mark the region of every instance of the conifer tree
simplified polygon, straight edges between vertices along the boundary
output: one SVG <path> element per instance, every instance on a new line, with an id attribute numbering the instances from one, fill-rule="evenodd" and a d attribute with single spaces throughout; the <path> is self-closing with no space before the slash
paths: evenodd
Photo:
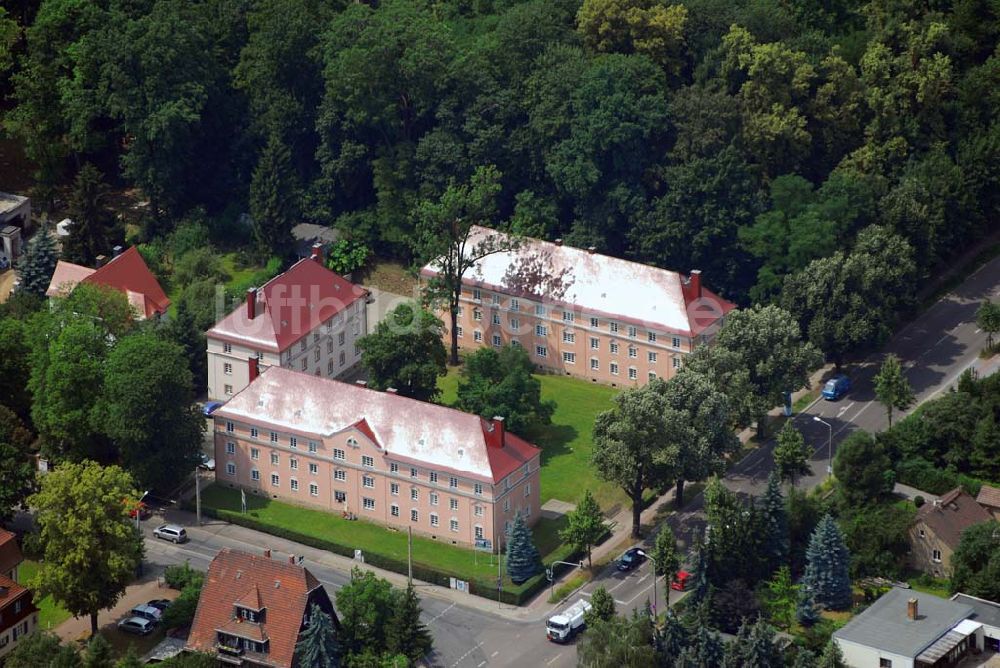
<path id="1" fill-rule="evenodd" d="M 299 190 L 291 160 L 291 153 L 280 137 L 272 135 L 263 149 L 253 174 L 250 189 L 250 207 L 253 220 L 253 236 L 258 255 L 262 258 L 273 256 L 288 257 L 292 254 L 293 246 L 292 228 L 299 219 Z"/>
<path id="2" fill-rule="evenodd" d="M 600 621 L 606 621 L 614 617 L 616 613 L 615 602 L 613 596 L 602 585 L 594 590 L 590 598 L 591 608 L 585 612 L 585 619 L 588 626 Z"/>
<path id="3" fill-rule="evenodd" d="M 308 625 L 301 633 L 295 647 L 295 653 L 296 665 L 302 668 L 322 668 L 339 665 L 339 649 L 331 616 L 323 611 L 315 602 L 310 608 Z"/>
<path id="4" fill-rule="evenodd" d="M 802 581 L 803 586 L 808 589 L 817 604 L 832 610 L 843 610 L 849 608 L 852 603 L 851 581 L 849 574 L 850 555 L 845 545 L 843 536 L 832 517 L 828 513 L 820 521 L 813 533 L 806 553 L 807 563 L 806 571 Z"/>
<path id="5" fill-rule="evenodd" d="M 43 227 L 37 231 L 35 235 L 27 244 L 25 250 L 18 263 L 18 273 L 20 280 L 20 290 L 30 294 L 44 296 L 49 286 L 57 261 L 57 255 L 54 242 L 47 230 Z"/>
<path id="6" fill-rule="evenodd" d="M 197 328 L 194 318 L 185 300 L 178 300 L 176 308 L 176 313 L 169 323 L 167 330 L 168 336 L 183 349 L 192 377 L 195 392 L 200 394 L 207 388 L 207 362 L 205 352 L 206 341 L 203 332 Z"/>
<path id="7" fill-rule="evenodd" d="M 102 635 L 98 634 L 91 637 L 82 656 L 82 668 L 112 668 L 114 664 L 112 647 L 108 641 Z"/>
<path id="8" fill-rule="evenodd" d="M 88 162 L 78 171 L 68 202 L 68 213 L 73 222 L 69 235 L 63 243 L 62 254 L 65 260 L 92 267 L 97 256 L 110 252 L 109 241 L 114 223 L 114 218 L 106 203 L 108 191 L 100 171 Z"/>
<path id="9" fill-rule="evenodd" d="M 801 585 L 799 590 L 796 611 L 796 617 L 800 624 L 805 627 L 810 627 L 819 621 L 820 617 L 815 601 L 812 594 L 805 585 Z"/>
<path id="10" fill-rule="evenodd" d="M 668 607 L 656 631 L 656 638 L 657 654 L 665 658 L 668 666 L 671 659 L 679 657 L 689 643 L 689 634 L 682 622 L 677 616 L 673 609 Z"/>
<path id="11" fill-rule="evenodd" d="M 768 572 L 772 573 L 776 569 L 787 562 L 789 553 L 789 527 L 785 500 L 781 492 L 780 479 L 776 471 L 772 471 L 768 478 L 768 484 L 761 503 L 762 512 L 763 546 L 768 564 Z"/>
<path id="12" fill-rule="evenodd" d="M 399 599 L 387 630 L 387 648 L 390 654 L 399 655 L 405 655 L 414 666 L 430 652 L 433 644 L 432 638 L 427 628 L 420 620 L 420 609 L 419 600 L 411 583 L 405 590 L 399 594 Z"/>
<path id="13" fill-rule="evenodd" d="M 678 654 L 674 664 L 674 668 L 714 668 L 723 664 L 725 648 L 721 638 L 717 632 L 712 631 L 705 625 L 701 625 L 695 633 L 693 641 Z"/>
<path id="14" fill-rule="evenodd" d="M 737 639 L 727 645 L 724 659 L 721 665 L 725 668 L 779 668 L 784 665 L 781 651 L 774 642 L 775 630 L 761 618 L 751 624 L 745 621 L 741 626 L 737 635 Z"/>
<path id="15" fill-rule="evenodd" d="M 709 591 L 708 571 L 709 567 L 707 550 L 700 536 L 696 536 L 692 550 L 693 554 L 692 562 L 692 566 L 689 577 L 692 584 L 690 590 L 688 598 L 692 604 L 697 604 L 703 601 L 708 597 Z"/>
<path id="16" fill-rule="evenodd" d="M 514 584 L 520 584 L 533 576 L 541 570 L 541 558 L 533 542 L 531 534 L 521 514 L 517 513 L 507 540 L 506 558 L 507 562 L 507 573 Z"/>
<path id="17" fill-rule="evenodd" d="M 846 668 L 847 665 L 842 654 L 840 647 L 837 642 L 831 639 L 827 644 L 816 663 L 817 668 Z"/>

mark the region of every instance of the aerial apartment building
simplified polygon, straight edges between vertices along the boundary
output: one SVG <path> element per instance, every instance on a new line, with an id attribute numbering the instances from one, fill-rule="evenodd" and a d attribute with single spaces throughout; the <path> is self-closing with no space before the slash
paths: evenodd
<path id="1" fill-rule="evenodd" d="M 367 291 L 324 267 L 319 247 L 314 246 L 311 257 L 302 259 L 260 288 L 249 289 L 244 303 L 215 324 L 207 333 L 208 395 L 210 399 L 223 401 L 242 391 L 265 367 L 278 366 L 332 379 L 348 373 L 360 362 L 361 352 L 355 341 L 367 333 Z"/>
<path id="2" fill-rule="evenodd" d="M 498 546 L 519 512 L 531 525 L 540 517 L 539 488 L 540 449 L 506 430 L 502 418 L 486 419 L 450 408 L 352 384 L 272 365 L 213 414 L 217 481 L 225 486 L 292 502 L 423 534 L 442 541 L 491 549 Z"/>
<path id="3" fill-rule="evenodd" d="M 734 305 L 702 286 L 700 271 L 694 270 L 686 277 L 674 272 L 597 253 L 593 248 L 583 249 L 524 237 L 512 250 L 491 254 L 477 262 L 464 276 L 458 323 L 459 346 L 468 349 L 509 344 L 523 346 L 539 368 L 613 385 L 640 385 L 655 377 L 669 378 L 680 368 L 683 357 L 699 344 L 711 340 Z M 474 227 L 467 247 L 471 248 L 491 235 L 504 235 L 488 228 Z M 432 279 L 439 271 L 434 261 L 421 269 L 423 279 Z M 450 340 L 450 320 L 445 313 L 445 341 Z"/>

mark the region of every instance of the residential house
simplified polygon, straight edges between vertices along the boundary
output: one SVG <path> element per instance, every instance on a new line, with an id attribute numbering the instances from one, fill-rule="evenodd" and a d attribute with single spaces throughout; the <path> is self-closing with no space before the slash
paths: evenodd
<path id="1" fill-rule="evenodd" d="M 966 601 L 969 597 L 957 596 L 950 600 L 908 589 L 893 588 L 831 636 L 842 651 L 845 664 L 852 668 L 950 668 L 971 652 L 977 652 L 994 643 L 997 633 L 993 611 L 987 609 L 987 601 L 976 607 Z"/>
<path id="2" fill-rule="evenodd" d="M 498 546 L 518 512 L 531 524 L 540 517 L 539 491 L 540 449 L 505 429 L 503 418 L 486 419 L 454 409 L 372 389 L 272 366 L 214 413 L 216 480 L 224 485 L 398 528 L 409 528 L 435 539 L 463 545 Z"/>
<path id="3" fill-rule="evenodd" d="M 968 605 L 974 610 L 971 619 L 983 625 L 983 637 L 985 649 L 995 652 L 1000 652 L 1000 603 L 976 597 L 962 593 L 957 593 L 952 596 L 950 600 L 960 604 Z"/>
<path id="4" fill-rule="evenodd" d="M 951 572 L 951 558 L 960 541 L 962 533 L 971 526 L 991 519 L 989 513 L 970 495 L 959 487 L 945 494 L 939 499 L 924 505 L 918 510 L 913 524 L 909 530 L 912 566 L 935 577 L 949 577 Z"/>
<path id="5" fill-rule="evenodd" d="M 65 297 L 81 283 L 106 287 L 122 293 L 126 298 L 137 320 L 158 318 L 166 313 L 170 304 L 170 300 L 136 248 L 131 247 L 124 251 L 120 245 L 113 248 L 113 257 L 106 261 L 103 256 L 98 258 L 97 268 L 93 269 L 61 260 L 58 261 L 46 294 L 50 298 Z"/>
<path id="6" fill-rule="evenodd" d="M 367 333 L 367 310 L 365 306 L 369 293 L 324 267 L 319 247 L 314 245 L 311 257 L 300 260 L 290 268 L 261 287 L 248 289 L 245 303 L 220 320 L 206 333 L 208 365 L 208 394 L 210 399 L 225 400 L 240 392 L 265 368 L 275 366 L 295 369 L 306 373 L 332 378 L 351 373 L 360 361 L 361 352 L 355 341 Z"/>
<path id="7" fill-rule="evenodd" d="M 23 558 L 14 533 L 0 529 L 0 664 L 5 655 L 11 651 L 23 637 L 32 632 L 38 627 L 38 611 L 32 601 L 32 592 L 19 582 L 18 567 Z"/>
<path id="8" fill-rule="evenodd" d="M 512 250 L 492 254 L 478 261 L 464 276 L 457 330 L 459 345 L 466 349 L 510 344 L 524 347 L 539 368 L 613 385 L 640 385 L 655 377 L 669 378 L 680 368 L 684 356 L 700 343 L 711 341 L 733 305 L 702 285 L 701 272 L 696 270 L 685 277 L 678 273 L 597 253 L 593 248 L 584 249 L 527 238 Z M 474 227 L 468 244 L 470 248 L 500 233 L 484 227 Z M 421 268 L 422 279 L 431 280 L 440 273 L 436 261 Z M 450 317 L 442 313 L 446 326 L 443 336 L 450 343 Z"/>
<path id="9" fill-rule="evenodd" d="M 268 549 L 260 556 L 227 548 L 219 552 L 210 563 L 185 649 L 214 655 L 221 664 L 247 667 L 290 668 L 295 665 L 294 650 L 301 634 L 309 625 L 311 608 L 313 604 L 332 617 L 336 629 L 340 627 L 329 596 L 322 585 L 310 571 L 295 563 L 292 556 L 287 561 L 272 559 Z"/>
<path id="10" fill-rule="evenodd" d="M 1000 521 L 1000 488 L 984 484 L 981 488 L 976 498 L 977 503 L 987 511 L 995 520 Z"/>

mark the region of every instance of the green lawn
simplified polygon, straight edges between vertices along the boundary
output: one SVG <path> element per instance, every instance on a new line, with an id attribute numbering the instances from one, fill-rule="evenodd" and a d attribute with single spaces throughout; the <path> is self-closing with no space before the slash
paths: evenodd
<path id="1" fill-rule="evenodd" d="M 48 629 L 56 627 L 71 616 L 69 612 L 54 602 L 51 596 L 47 596 L 39 600 L 35 599 L 34 603 L 39 609 L 39 623 L 42 629 Z M 29 583 L 36 575 L 40 565 L 34 561 L 25 560 L 19 567 L 19 578 L 21 583 Z"/>
<path id="2" fill-rule="evenodd" d="M 293 531 L 298 533 L 405 562 L 407 557 L 407 533 L 362 520 L 349 521 L 334 513 L 292 505 L 253 495 L 247 495 L 248 515 L 259 522 Z M 475 578 L 495 578 L 497 569 L 495 557 L 492 562 L 490 554 L 460 547 L 421 536 L 413 536 L 413 564 L 467 576 L 471 580 Z M 565 517 L 557 521 L 541 518 L 533 529 L 535 543 L 545 563 L 557 559 L 564 559 L 569 550 L 560 544 L 558 532 L 565 524 Z M 238 491 L 213 484 L 202 492 L 203 507 L 236 513 L 240 512 L 240 495 Z"/>
<path id="3" fill-rule="evenodd" d="M 572 503 L 578 501 L 585 489 L 590 489 L 606 514 L 612 515 L 628 501 L 624 493 L 617 487 L 598 479 L 590 462 L 593 447 L 591 437 L 593 424 L 597 414 L 612 407 L 612 398 L 619 389 L 566 376 L 539 374 L 543 399 L 555 401 L 556 405 L 551 424 L 533 430 L 525 437 L 542 448 L 541 503 L 553 498 Z M 457 400 L 458 371 L 451 367 L 448 374 L 439 380 L 442 403 L 450 405 Z"/>

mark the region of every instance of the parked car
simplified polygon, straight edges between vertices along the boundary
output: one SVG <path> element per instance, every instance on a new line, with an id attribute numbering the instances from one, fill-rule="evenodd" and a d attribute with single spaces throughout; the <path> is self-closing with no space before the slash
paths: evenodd
<path id="1" fill-rule="evenodd" d="M 171 601 L 164 599 L 155 599 L 149 601 L 146 605 L 150 607 L 154 608 L 158 610 L 162 613 L 171 605 Z"/>
<path id="2" fill-rule="evenodd" d="M 129 614 L 133 617 L 137 617 L 146 619 L 154 623 L 158 623 L 162 616 L 162 612 L 158 608 L 144 604 L 140 604 L 132 608 Z"/>
<path id="3" fill-rule="evenodd" d="M 214 401 L 210 401 L 205 403 L 203 407 L 203 414 L 205 417 L 209 417 L 219 408 L 223 405 L 223 402 Z"/>
<path id="4" fill-rule="evenodd" d="M 675 575 L 670 584 L 670 588 L 676 591 L 685 591 L 689 583 L 690 575 L 687 571 L 679 570 Z"/>
<path id="5" fill-rule="evenodd" d="M 185 543 L 188 539 L 185 529 L 177 525 L 171 524 L 165 524 L 154 529 L 153 533 L 154 537 L 170 541 L 174 543 Z"/>
<path id="6" fill-rule="evenodd" d="M 214 471 L 216 467 L 215 460 L 204 453 L 201 453 L 200 456 L 201 460 L 198 466 L 201 469 L 209 471 Z"/>
<path id="7" fill-rule="evenodd" d="M 834 401 L 838 400 L 847 394 L 851 388 L 850 380 L 847 376 L 840 374 L 828 380 L 822 391 L 823 398 L 829 401 Z"/>
<path id="8" fill-rule="evenodd" d="M 629 571 L 641 565 L 646 559 L 645 555 L 640 548 L 631 548 L 625 552 L 618 561 L 618 570 L 623 571 Z"/>
<path id="9" fill-rule="evenodd" d="M 117 627 L 122 632 L 140 635 L 146 635 L 154 630 L 154 623 L 147 619 L 140 617 L 129 617 L 118 622 Z"/>

